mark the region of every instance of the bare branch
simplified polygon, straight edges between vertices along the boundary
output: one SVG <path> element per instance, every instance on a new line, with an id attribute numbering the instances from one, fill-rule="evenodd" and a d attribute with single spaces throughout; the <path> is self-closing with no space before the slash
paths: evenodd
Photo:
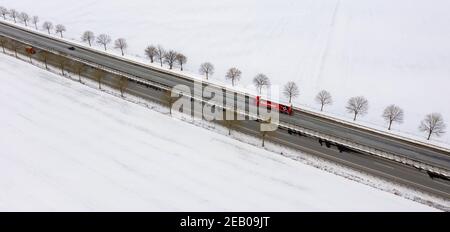
<path id="1" fill-rule="evenodd" d="M 151 63 L 153 63 L 155 58 L 157 55 L 157 48 L 155 46 L 151 45 L 149 46 L 145 49 L 145 53 L 148 58 L 150 59 Z"/>
<path id="2" fill-rule="evenodd" d="M 91 43 L 95 40 L 95 36 L 93 32 L 91 31 L 85 31 L 82 36 L 81 38 L 83 42 L 88 42 L 88 43 L 91 48 L 92 44 Z"/>
<path id="3" fill-rule="evenodd" d="M 320 104 L 321 104 L 321 111 L 323 111 L 323 107 L 326 105 L 331 105 L 333 103 L 331 94 L 327 91 L 325 90 L 321 90 L 316 96 L 315 100 Z"/>
<path id="4" fill-rule="evenodd" d="M 174 64 L 176 60 L 177 52 L 173 51 L 174 50 L 169 50 L 169 51 L 164 53 L 164 62 L 168 64 L 169 65 L 169 69 L 172 69 Z"/>
<path id="5" fill-rule="evenodd" d="M 263 86 L 264 87 L 269 87 L 271 84 L 269 79 L 266 75 L 262 74 L 259 74 L 254 77 L 253 82 L 258 91 L 259 94 L 261 94 Z"/>
<path id="6" fill-rule="evenodd" d="M 18 18 L 19 14 L 19 12 L 18 11 L 14 9 L 10 9 L 9 13 L 10 17 L 14 20 L 14 23 L 17 23 L 16 19 Z"/>
<path id="7" fill-rule="evenodd" d="M 99 89 L 101 89 L 101 82 L 102 80 L 106 75 L 105 71 L 99 69 L 95 69 L 94 74 L 93 72 L 93 77 L 98 83 Z"/>
<path id="8" fill-rule="evenodd" d="M 299 94 L 299 89 L 295 82 L 289 82 L 284 86 L 283 93 L 288 99 L 289 97 L 289 103 L 291 103 L 293 98 L 297 97 Z"/>
<path id="9" fill-rule="evenodd" d="M 60 33 L 61 38 L 63 38 L 63 32 L 67 31 L 66 30 L 65 26 L 61 24 L 59 24 L 55 26 L 55 31 L 56 33 Z"/>
<path id="10" fill-rule="evenodd" d="M 226 74 L 226 79 L 230 79 L 232 82 L 232 86 L 235 86 L 235 82 L 239 80 L 240 80 L 242 73 L 239 69 L 232 67 L 234 68 L 230 68 Z"/>
<path id="11" fill-rule="evenodd" d="M 125 39 L 123 38 L 118 38 L 120 39 L 116 39 L 114 43 L 116 49 L 120 49 L 121 51 L 122 56 L 124 56 L 124 50 L 128 48 L 128 45 Z"/>
<path id="12" fill-rule="evenodd" d="M 6 17 L 9 13 L 8 9 L 2 6 L 0 6 L 0 15 L 2 15 L 4 19 L 5 21 L 6 19 Z"/>
<path id="13" fill-rule="evenodd" d="M 443 119 L 442 115 L 438 113 L 432 113 L 425 116 L 425 119 L 422 120 L 420 125 L 419 128 L 420 131 L 429 133 L 427 139 L 430 140 L 431 135 L 435 135 L 439 137 L 440 136 L 445 133 L 445 130 L 446 126 Z"/>
<path id="14" fill-rule="evenodd" d="M 207 62 L 206 62 L 202 64 L 201 65 L 199 71 L 201 75 L 205 74 L 206 76 L 207 81 L 209 77 L 209 75 L 213 75 L 214 73 L 214 67 L 211 63 Z"/>
<path id="15" fill-rule="evenodd" d="M 159 44 L 156 48 L 156 56 L 155 56 L 160 62 L 161 67 L 163 66 L 163 62 L 165 53 L 165 49 L 160 45 Z"/>
<path id="16" fill-rule="evenodd" d="M 38 26 L 37 25 L 39 21 L 39 17 L 38 16 L 33 16 L 31 19 L 31 23 L 32 21 L 33 25 L 35 25 L 35 29 L 38 30 Z"/>
<path id="17" fill-rule="evenodd" d="M 48 34 L 52 33 L 49 31 L 53 29 L 53 24 L 51 22 L 47 21 L 45 22 L 44 22 L 42 26 L 43 28 L 44 29 L 48 31 Z"/>
<path id="18" fill-rule="evenodd" d="M 107 46 L 110 42 L 111 44 L 111 37 L 109 35 L 105 34 L 100 34 L 97 38 L 97 43 L 104 46 L 104 50 L 106 51 L 107 50 Z"/>
<path id="19" fill-rule="evenodd" d="M 353 97 L 349 99 L 346 107 L 347 111 L 347 112 L 355 114 L 353 120 L 356 121 L 357 115 L 363 115 L 367 113 L 368 111 L 368 100 L 362 96 L 357 96 L 359 97 Z"/>
<path id="20" fill-rule="evenodd" d="M 177 62 L 180 66 L 180 70 L 183 71 L 183 63 L 184 65 L 187 61 L 187 57 L 184 55 L 180 53 L 179 52 L 176 56 L 176 60 Z"/>
<path id="21" fill-rule="evenodd" d="M 398 106 L 394 105 L 390 105 L 386 107 L 382 115 L 382 116 L 389 125 L 388 128 L 389 131 L 393 122 L 402 123 L 403 123 L 404 115 L 404 111 Z"/>
<path id="22" fill-rule="evenodd" d="M 23 12 L 19 14 L 19 17 L 20 21 L 24 23 L 26 27 L 27 25 L 28 27 L 28 23 L 30 20 L 30 16 L 25 12 Z"/>

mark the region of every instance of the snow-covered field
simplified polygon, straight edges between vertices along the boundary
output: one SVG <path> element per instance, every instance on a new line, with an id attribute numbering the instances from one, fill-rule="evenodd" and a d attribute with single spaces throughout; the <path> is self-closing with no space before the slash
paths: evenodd
<path id="1" fill-rule="evenodd" d="M 400 105 L 405 111 L 405 122 L 401 125 L 394 125 L 394 130 L 412 136 L 425 137 L 417 129 L 420 121 L 427 113 L 441 112 L 446 122 L 450 124 L 449 90 L 450 62 L 450 22 L 450 2 L 446 0 L 435 0 L 431 2 L 422 0 L 272 0 L 229 0 L 217 1 L 195 0 L 154 0 L 150 1 L 138 0 L 129 1 L 119 0 L 81 0 L 69 2 L 56 0 L 33 1 L 29 0 L 0 0 L 0 5 L 41 16 L 41 23 L 45 20 L 65 24 L 68 30 L 65 36 L 78 40 L 84 30 L 93 30 L 96 34 L 109 33 L 113 38 L 124 37 L 129 41 L 130 46 L 127 52 L 130 56 L 138 55 L 142 57 L 144 48 L 150 44 L 161 44 L 184 53 L 188 56 L 187 72 L 197 73 L 199 64 L 208 60 L 217 66 L 213 79 L 225 81 L 224 76 L 227 69 L 235 65 L 243 71 L 243 77 L 240 83 L 243 87 L 251 85 L 252 78 L 259 72 L 269 75 L 273 84 L 282 85 L 291 79 L 299 84 L 302 93 L 294 102 L 302 107 L 318 109 L 313 97 L 320 89 L 327 89 L 333 94 L 335 104 L 326 108 L 327 113 L 351 120 L 351 116 L 346 113 L 344 107 L 348 98 L 352 96 L 365 95 L 370 103 L 369 114 L 362 119 L 361 123 L 379 128 L 385 128 L 385 123 L 381 117 L 384 107 L 390 104 Z M 450 144 L 450 132 L 440 138 L 433 139 Z"/>
<path id="2" fill-rule="evenodd" d="M 212 131 L 206 130 L 107 94 L 1 54 L 0 59 L 0 157 L 0 211 L 110 211 L 114 210 L 153 211 L 177 210 L 188 211 L 206 210 L 221 211 L 292 211 L 338 210 L 429 211 L 435 209 L 320 170 L 274 153 L 235 140 Z"/>

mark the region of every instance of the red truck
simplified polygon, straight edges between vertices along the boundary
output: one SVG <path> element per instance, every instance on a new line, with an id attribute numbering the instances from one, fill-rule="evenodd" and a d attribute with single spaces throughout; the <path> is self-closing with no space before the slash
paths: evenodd
<path id="1" fill-rule="evenodd" d="M 290 115 L 293 113 L 292 106 L 282 105 L 284 104 L 274 103 L 274 102 L 262 99 L 260 96 L 257 96 L 256 99 L 256 103 L 259 108 L 260 104 L 261 106 L 265 106 L 270 109 L 277 109 L 279 112 L 284 113 Z"/>

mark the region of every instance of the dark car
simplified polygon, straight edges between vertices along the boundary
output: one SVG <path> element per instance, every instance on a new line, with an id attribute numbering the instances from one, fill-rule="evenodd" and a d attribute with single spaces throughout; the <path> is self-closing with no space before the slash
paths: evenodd
<path id="1" fill-rule="evenodd" d="M 73 47 L 69 47 L 68 49 L 73 51 L 74 50 L 76 49 Z"/>

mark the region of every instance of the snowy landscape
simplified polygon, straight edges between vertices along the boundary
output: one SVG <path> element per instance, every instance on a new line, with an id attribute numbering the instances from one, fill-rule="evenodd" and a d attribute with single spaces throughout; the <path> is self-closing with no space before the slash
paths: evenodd
<path id="1" fill-rule="evenodd" d="M 320 107 L 314 100 L 315 95 L 322 89 L 328 90 L 333 96 L 334 104 L 325 108 L 325 114 L 351 121 L 353 116 L 345 111 L 345 105 L 350 97 L 362 95 L 369 99 L 369 113 L 356 122 L 385 130 L 387 125 L 381 116 L 385 107 L 391 104 L 399 105 L 405 112 L 404 124 L 393 124 L 394 133 L 411 136 L 416 139 L 425 140 L 426 134 L 419 131 L 418 126 L 425 115 L 434 112 L 442 113 L 446 124 L 450 119 L 449 94 L 450 58 L 450 31 L 445 29 L 449 26 L 450 16 L 447 12 L 450 7 L 450 1 L 438 0 L 432 2 L 420 0 L 377 1 L 369 0 L 264 0 L 260 1 L 252 0 L 240 1 L 236 0 L 214 1 L 195 0 L 133 1 L 80 0 L 68 4 L 64 1 L 46 0 L 36 3 L 30 0 L 0 0 L 0 5 L 40 16 L 40 24 L 46 20 L 66 26 L 65 37 L 79 41 L 84 30 L 93 30 L 96 34 L 107 33 L 114 39 L 121 37 L 126 38 L 129 44 L 126 56 L 145 60 L 144 50 L 146 46 L 159 44 L 183 53 L 188 57 L 185 73 L 198 73 L 199 65 L 206 61 L 213 63 L 217 69 L 211 79 L 225 82 L 225 72 L 231 67 L 238 67 L 243 73 L 239 86 L 254 91 L 252 80 L 257 73 L 265 73 L 274 85 L 283 85 L 289 81 L 294 81 L 300 86 L 300 96 L 293 100 L 296 106 L 317 111 Z M 449 147 L 450 136 L 447 132 L 440 138 L 432 138 L 433 142 Z M 112 44 L 108 50 L 113 51 Z"/>
<path id="2" fill-rule="evenodd" d="M 60 69 L 43 70 L 39 62 L 30 63 L 0 53 L 0 174 L 0 211 L 433 211 L 450 209 L 450 202 L 334 163 L 269 142 L 265 148 L 260 147 L 260 139 L 235 132 L 230 137 L 221 126 L 206 122 L 191 122 L 185 118 L 170 115 L 165 107 L 128 94 L 123 99 L 116 90 L 105 86 L 102 91 L 96 90 L 97 83 L 87 80 L 84 85 L 75 81 L 77 77 L 60 76 Z M 0 0 L 0 6 L 39 16 L 38 30 L 46 34 L 41 24 L 46 21 L 65 25 L 64 39 L 88 46 L 80 37 L 87 30 L 110 35 L 112 39 L 125 38 L 129 46 L 125 51 L 125 58 L 150 64 L 143 50 L 150 45 L 160 45 L 184 54 L 188 59 L 181 72 L 177 66 L 173 72 L 203 79 L 199 71 L 200 63 L 211 62 L 216 68 L 209 81 L 256 94 L 253 78 L 260 73 L 267 75 L 273 85 L 281 87 L 291 80 L 300 87 L 300 95 L 292 100 L 296 107 L 352 123 L 353 116 L 345 108 L 349 97 L 364 96 L 369 100 L 369 112 L 354 123 L 387 132 L 387 124 L 382 117 L 385 106 L 397 104 L 405 111 L 404 124 L 394 123 L 392 133 L 450 149 L 450 132 L 426 141 L 427 134 L 419 131 L 419 123 L 427 114 L 435 112 L 442 114 L 445 124 L 450 125 L 450 80 L 450 60 L 449 1 L 437 0 L 432 3 L 419 0 L 378 1 L 370 0 L 235 0 L 213 1 L 200 0 L 130 1 L 82 0 L 71 2 L 52 0 L 35 1 L 27 0 Z M 323 113 L 314 98 L 323 88 L 332 94 L 334 104 L 325 106 Z M 239 67 L 243 75 L 237 86 L 231 86 L 231 81 L 224 79 L 230 67 Z M 122 53 L 110 43 L 107 52 L 120 57 Z M 31 23 L 26 26 L 18 18 L 16 25 L 36 30 Z M 94 44 L 93 48 L 103 52 L 103 45 Z M 51 31 L 55 38 L 61 35 Z M 280 100 L 287 104 L 287 97 Z M 159 68 L 157 61 L 153 66 Z"/>
<path id="3" fill-rule="evenodd" d="M 379 190 L 315 168 L 212 131 L 206 130 L 98 90 L 43 70 L 9 56 L 0 54 L 0 119 L 2 123 L 0 137 L 0 169 L 2 174 L 0 180 L 0 211 L 356 211 L 435 211 L 435 209 L 384 191 Z"/>

